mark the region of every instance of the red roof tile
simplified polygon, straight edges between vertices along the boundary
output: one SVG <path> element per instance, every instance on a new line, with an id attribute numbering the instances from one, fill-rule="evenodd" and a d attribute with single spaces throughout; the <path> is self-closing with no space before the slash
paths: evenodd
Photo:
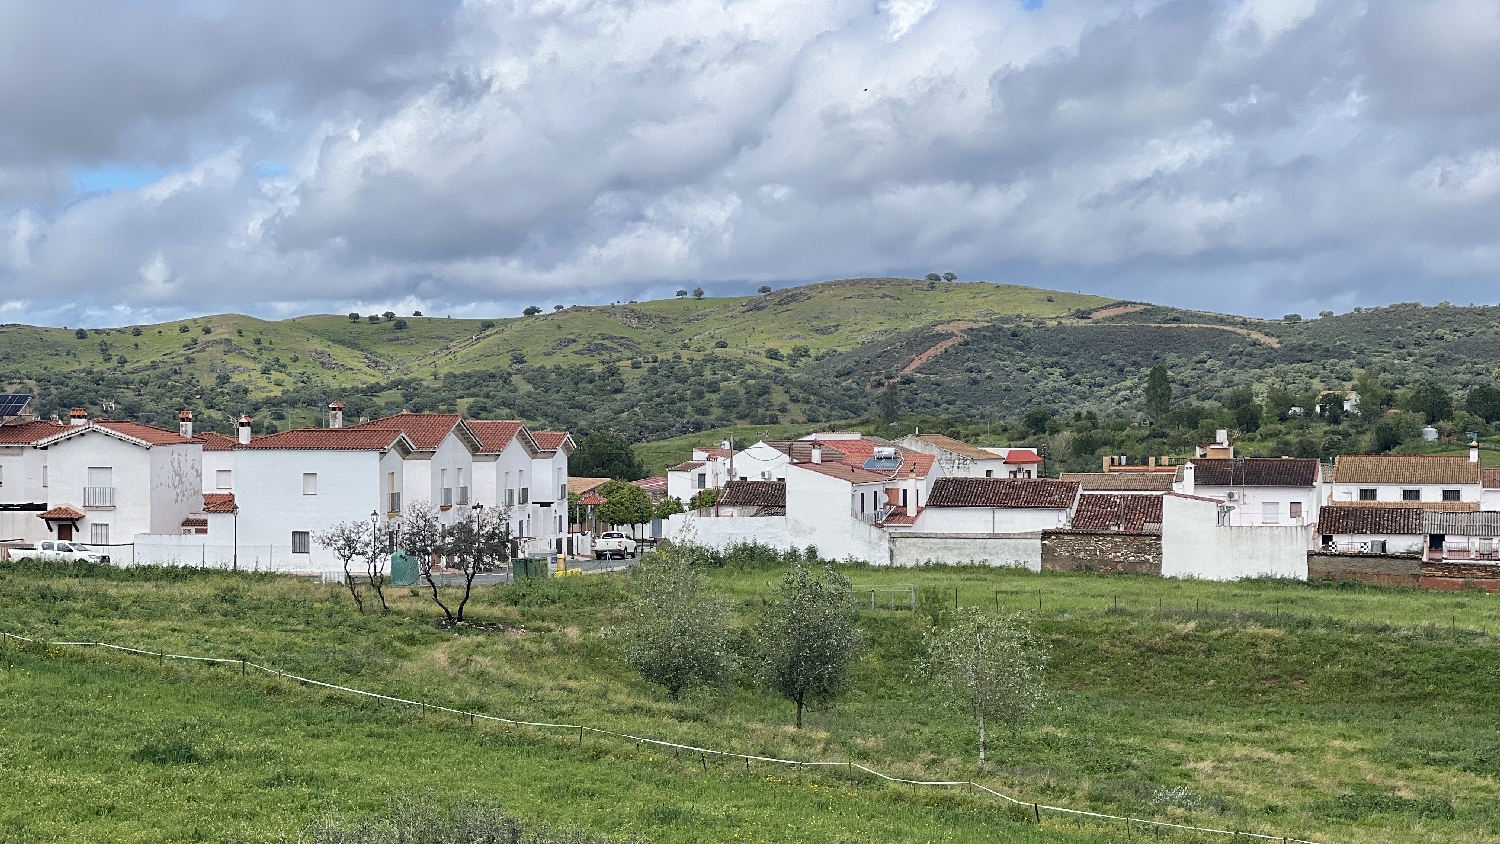
<path id="1" fill-rule="evenodd" d="M 1035 452 L 1028 449 L 1015 449 L 1008 451 L 1004 459 L 1004 464 L 1040 464 L 1044 462 L 1042 458 Z"/>
<path id="2" fill-rule="evenodd" d="M 203 512 L 208 513 L 232 513 L 238 510 L 234 493 L 203 493 Z"/>
<path id="3" fill-rule="evenodd" d="M 399 431 L 405 434 L 418 451 L 432 451 L 438 448 L 446 437 L 459 424 L 461 417 L 457 414 L 445 414 L 413 413 L 404 411 L 397 414 L 352 426 L 349 430 L 372 429 L 386 431 Z"/>
<path id="4" fill-rule="evenodd" d="M 628 482 L 650 493 L 664 493 L 667 488 L 667 479 L 664 477 L 650 477 Z"/>
<path id="5" fill-rule="evenodd" d="M 1196 458 L 1189 461 L 1194 467 L 1194 486 L 1267 486 L 1298 487 L 1315 485 L 1319 479 L 1320 463 L 1316 458 Z M 1182 480 L 1184 469 L 1179 466 L 1175 476 L 1177 480 Z"/>
<path id="6" fill-rule="evenodd" d="M 917 508 L 915 514 L 909 516 L 904 508 L 898 508 L 890 513 L 884 520 L 882 524 L 899 526 L 906 525 L 913 525 L 927 507 L 922 506 Z"/>
<path id="7" fill-rule="evenodd" d="M 405 439 L 404 432 L 393 430 L 369 429 L 355 427 L 338 429 L 316 428 L 307 428 L 288 431 L 255 438 L 250 444 L 238 446 L 240 449 L 345 450 L 385 451 Z"/>
<path id="8" fill-rule="evenodd" d="M 183 519 L 180 526 L 183 527 L 207 527 L 208 523 L 207 519 L 203 517 L 188 516 Z"/>
<path id="9" fill-rule="evenodd" d="M 671 467 L 666 471 L 671 472 L 684 472 L 693 470 L 701 467 L 705 465 L 705 461 L 686 461 Z"/>
<path id="10" fill-rule="evenodd" d="M 57 422 L 45 421 L 36 421 L 19 424 L 0 426 L 0 444 L 10 445 L 17 444 L 29 444 L 65 431 L 70 427 Z"/>
<path id="11" fill-rule="evenodd" d="M 48 510 L 38 515 L 38 517 L 47 520 L 78 520 L 86 517 L 85 513 L 69 505 L 59 505 Z"/>
<path id="12" fill-rule="evenodd" d="M 1145 533 L 1147 524 L 1155 526 L 1153 532 L 1159 532 L 1162 520 L 1163 500 L 1161 495 L 1128 495 L 1086 494 L 1081 496 L 1070 526 L 1072 530 L 1099 532 L 1103 531 L 1136 534 Z"/>
<path id="13" fill-rule="evenodd" d="M 891 478 L 905 478 L 911 474 L 924 478 L 929 474 L 936 459 L 935 455 L 911 453 L 901 453 L 902 465 L 892 473 Z"/>
<path id="14" fill-rule="evenodd" d="M 1481 468 L 1480 472 L 1482 487 L 1487 489 L 1500 488 L 1500 469 Z"/>
<path id="15" fill-rule="evenodd" d="M 569 439 L 569 432 L 536 431 L 531 434 L 540 448 L 547 450 L 555 450 L 561 448 L 565 441 Z"/>
<path id="16" fill-rule="evenodd" d="M 484 452 L 497 453 L 502 452 L 524 427 L 524 423 L 516 420 L 468 420 L 467 424 L 479 441 Z"/>
<path id="17" fill-rule="evenodd" d="M 869 471 L 855 466 L 843 463 L 798 463 L 797 467 L 855 484 L 882 482 L 890 479 L 888 474 Z"/>
<path id="18" fill-rule="evenodd" d="M 203 441 L 203 451 L 232 451 L 238 444 L 238 439 L 216 432 L 209 431 L 196 436 Z"/>
<path id="19" fill-rule="evenodd" d="M 1480 484 L 1479 464 L 1468 461 L 1465 456 L 1355 455 L 1340 455 L 1335 458 L 1333 483 L 1403 484 Z"/>
<path id="20" fill-rule="evenodd" d="M 597 492 L 589 491 L 580 497 L 579 504 L 586 506 L 597 506 L 606 503 L 606 499 L 599 495 Z"/>
<path id="21" fill-rule="evenodd" d="M 717 500 L 719 506 L 740 507 L 786 507 L 786 483 L 774 481 L 758 481 L 736 480 L 726 483 Z"/>
<path id="22" fill-rule="evenodd" d="M 1424 533 L 1424 510 L 1416 507 L 1394 508 L 1381 508 L 1350 506 L 1336 506 L 1321 508 L 1316 533 L 1320 535 L 1415 535 Z"/>
<path id="23" fill-rule="evenodd" d="M 185 438 L 175 431 L 170 431 L 135 422 L 114 420 L 93 420 L 89 427 L 104 428 L 151 445 L 172 445 L 198 443 L 197 439 Z"/>
<path id="24" fill-rule="evenodd" d="M 1071 506 L 1078 493 L 1079 485 L 1075 482 L 1068 482 L 1052 479 L 950 478 L 940 478 L 935 481 L 927 503 L 928 507 L 1063 508 Z"/>

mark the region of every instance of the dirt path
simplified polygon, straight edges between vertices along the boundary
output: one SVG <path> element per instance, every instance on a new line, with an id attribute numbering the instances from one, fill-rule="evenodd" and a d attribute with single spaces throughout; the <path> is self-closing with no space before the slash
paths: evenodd
<path id="1" fill-rule="evenodd" d="M 942 325 L 935 326 L 933 330 L 952 332 L 952 336 L 940 342 L 917 356 L 900 371 L 903 373 L 909 373 L 966 339 L 967 335 L 962 332 L 973 325 L 965 322 L 955 322 Z"/>
<path id="2" fill-rule="evenodd" d="M 1091 312 L 1090 319 L 1099 319 L 1131 313 L 1145 309 L 1145 305 L 1134 304 L 1132 305 L 1121 305 L 1105 307 Z"/>
<path id="3" fill-rule="evenodd" d="M 1224 330 L 1239 334 L 1273 348 L 1279 348 L 1280 342 L 1278 338 L 1256 331 L 1247 328 L 1212 324 L 1180 323 L 1140 323 L 1140 325 L 1148 325 L 1154 327 L 1167 327 L 1204 328 Z"/>

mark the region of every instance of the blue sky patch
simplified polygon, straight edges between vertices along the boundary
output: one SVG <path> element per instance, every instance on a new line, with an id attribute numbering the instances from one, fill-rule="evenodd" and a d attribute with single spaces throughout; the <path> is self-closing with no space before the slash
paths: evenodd
<path id="1" fill-rule="evenodd" d="M 74 191 L 78 194 L 135 189 L 156 181 L 165 174 L 162 170 L 153 166 L 106 165 L 98 168 L 74 168 L 73 173 Z"/>

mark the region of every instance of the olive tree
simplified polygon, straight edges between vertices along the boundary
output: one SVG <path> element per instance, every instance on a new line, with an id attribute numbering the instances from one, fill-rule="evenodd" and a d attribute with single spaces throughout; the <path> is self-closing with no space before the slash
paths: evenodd
<path id="1" fill-rule="evenodd" d="M 368 557 L 370 553 L 371 535 L 367 525 L 357 522 L 340 522 L 323 531 L 318 532 L 314 537 L 315 541 L 339 559 L 342 565 L 344 575 L 343 582 L 354 601 L 359 612 L 363 614 L 363 602 L 353 570 L 355 560 Z"/>
<path id="2" fill-rule="evenodd" d="M 1043 680 L 1047 657 L 1044 645 L 1016 616 L 991 614 L 980 608 L 970 607 L 955 611 L 948 626 L 932 628 L 927 637 L 927 655 L 918 670 L 943 692 L 952 705 L 972 715 L 978 722 L 978 761 L 981 767 L 986 762 L 987 724 L 1000 723 L 1017 731 L 1036 711 L 1046 698 Z"/>
<path id="3" fill-rule="evenodd" d="M 725 602 L 708 591 L 705 579 L 690 563 L 698 549 L 686 543 L 670 543 L 660 552 L 648 555 L 631 575 L 626 623 L 620 628 L 624 660 L 648 681 L 663 687 L 674 700 L 689 688 L 721 685 L 734 668 L 729 609 Z"/>
<path id="4" fill-rule="evenodd" d="M 418 501 L 408 504 L 400 520 L 398 546 L 417 560 L 420 573 L 430 589 L 432 599 L 443 612 L 447 622 L 452 623 L 457 619 L 441 599 L 433 571 L 439 566 L 445 550 L 446 538 L 444 529 L 438 518 L 438 511 L 428 501 Z"/>
<path id="5" fill-rule="evenodd" d="M 850 582 L 827 567 L 821 579 L 814 577 L 805 566 L 796 565 L 776 589 L 757 628 L 758 675 L 767 687 L 796 705 L 796 728 L 802 728 L 805 705 L 831 702 L 844 689 L 850 664 L 858 652 L 863 637 L 856 626 Z"/>

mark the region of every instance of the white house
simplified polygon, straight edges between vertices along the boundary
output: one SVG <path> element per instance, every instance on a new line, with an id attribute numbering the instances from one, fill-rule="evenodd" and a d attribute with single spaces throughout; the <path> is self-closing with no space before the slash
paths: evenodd
<path id="1" fill-rule="evenodd" d="M 896 442 L 900 445 L 917 453 L 934 455 L 942 468 L 945 477 L 1009 477 L 1011 471 L 1019 470 L 1023 466 L 1019 462 L 1007 465 L 1006 458 L 1013 450 L 1007 449 L 993 451 L 973 446 L 953 438 L 935 434 L 907 435 Z M 1020 450 L 1015 450 L 1017 461 L 1021 458 Z"/>
<path id="2" fill-rule="evenodd" d="M 1212 498 L 1225 504 L 1230 525 L 1243 526 L 1279 525 L 1310 525 L 1316 523 L 1322 500 L 1321 464 L 1315 459 L 1283 458 L 1196 458 L 1179 466 L 1173 486 L 1174 491 L 1186 495 Z"/>
<path id="3" fill-rule="evenodd" d="M 0 542 L 34 543 L 47 538 L 53 538 L 47 524 L 37 516 L 48 510 L 47 452 L 35 447 L 37 443 L 65 430 L 66 426 L 57 422 L 32 421 L 0 425 Z"/>
<path id="4" fill-rule="evenodd" d="M 236 438 L 214 432 L 205 432 L 196 436 L 203 442 L 203 490 L 204 494 L 225 493 L 232 493 L 234 488 L 234 470 Z"/>
<path id="5" fill-rule="evenodd" d="M 1031 533 L 1068 526 L 1079 498 L 1078 483 L 1051 479 L 1023 478 L 945 478 L 935 481 L 925 508 L 916 523 L 916 530 L 928 533 L 985 535 Z"/>
<path id="6" fill-rule="evenodd" d="M 1322 550 L 1343 553 L 1420 554 L 1424 546 L 1424 510 L 1417 508 L 1359 506 L 1355 504 L 1333 504 L 1322 508 L 1317 525 L 1317 545 Z"/>
<path id="7" fill-rule="evenodd" d="M 532 431 L 532 437 L 541 450 L 532 458 L 532 488 L 530 504 L 525 516 L 529 529 L 525 535 L 531 539 L 533 550 L 549 550 L 555 553 L 564 553 L 568 527 L 568 459 L 577 447 L 569 432 L 549 431 Z"/>
<path id="8" fill-rule="evenodd" d="M 406 461 L 400 491 L 404 502 L 429 501 L 438 509 L 440 521 L 447 524 L 464 515 L 471 503 L 474 472 L 474 455 L 482 449 L 478 438 L 458 414 L 411 413 L 404 411 L 395 415 L 358 424 L 347 430 L 371 430 L 401 432 L 413 447 L 404 457 Z M 330 429 L 341 428 L 341 412 L 336 417 L 331 414 Z"/>
<path id="9" fill-rule="evenodd" d="M 1400 502 L 1414 505 L 1426 503 L 1471 503 L 1477 507 L 1482 500 L 1483 490 L 1477 449 L 1471 449 L 1468 459 L 1462 456 L 1342 455 L 1336 457 L 1326 500 L 1332 503 L 1370 502 Z"/>
<path id="10" fill-rule="evenodd" d="M 1488 469 L 1482 468 L 1480 472 L 1481 478 L 1481 490 L 1480 509 L 1486 511 L 1500 511 L 1500 469 Z"/>
<path id="11" fill-rule="evenodd" d="M 983 451 L 999 456 L 1003 461 L 1003 473 L 997 471 L 994 477 L 1017 478 L 1040 478 L 1044 460 L 1035 449 L 1027 448 L 1003 447 L 998 448 L 984 447 Z"/>
<path id="12" fill-rule="evenodd" d="M 1282 577 L 1305 580 L 1307 576 L 1307 528 L 1294 525 L 1232 525 L 1227 523 L 1226 504 L 1218 499 L 1170 492 L 1162 499 L 1162 576 L 1187 577 L 1210 580 L 1232 580 L 1249 577 Z"/>

